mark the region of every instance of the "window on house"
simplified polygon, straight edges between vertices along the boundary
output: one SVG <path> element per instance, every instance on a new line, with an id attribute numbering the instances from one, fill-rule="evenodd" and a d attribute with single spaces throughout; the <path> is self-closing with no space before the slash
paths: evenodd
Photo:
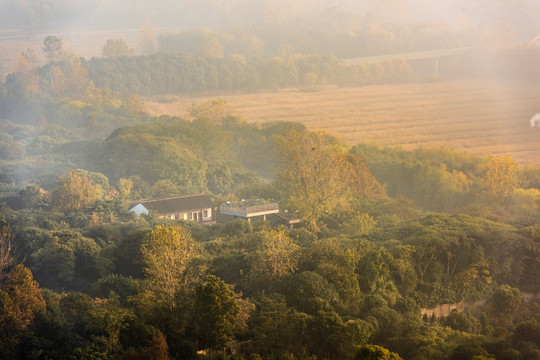
<path id="1" fill-rule="evenodd" d="M 208 210 L 204 210 L 203 212 L 203 216 L 204 218 L 208 218 L 209 216 L 209 212 Z"/>

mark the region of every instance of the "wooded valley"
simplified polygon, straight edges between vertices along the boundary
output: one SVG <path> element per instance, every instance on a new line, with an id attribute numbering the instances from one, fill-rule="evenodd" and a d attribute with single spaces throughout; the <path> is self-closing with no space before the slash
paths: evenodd
<path id="1" fill-rule="evenodd" d="M 63 53 L 59 38 L 49 37 L 44 46 L 51 61 L 40 67 L 30 49 L 19 56 L 17 70 L 0 83 L 0 358 L 10 359 L 337 359 L 449 359 L 540 359 L 540 168 L 521 165 L 507 154 L 479 155 L 443 147 L 400 148 L 368 142 L 351 144 L 324 131 L 291 121 L 253 122 L 232 110 L 224 98 L 191 103 L 185 116 L 149 116 L 143 96 L 214 91 L 236 92 L 277 90 L 293 86 L 307 92 L 318 91 L 321 82 L 339 87 L 421 82 L 407 61 L 350 66 L 331 56 L 284 52 L 273 57 L 216 56 L 166 53 L 85 59 Z M 261 219 L 224 220 L 218 213 L 215 226 L 202 226 L 193 220 L 167 219 L 154 212 L 140 216 L 128 210 L 142 199 L 161 199 L 200 193 L 210 196 L 215 210 L 228 201 L 258 200 L 279 203 L 279 208 L 302 218 L 301 223 L 285 226 Z M 482 304 L 441 317 L 421 315 L 420 308 L 483 299 Z M 161 46 L 185 45 L 190 34 L 163 37 Z"/>

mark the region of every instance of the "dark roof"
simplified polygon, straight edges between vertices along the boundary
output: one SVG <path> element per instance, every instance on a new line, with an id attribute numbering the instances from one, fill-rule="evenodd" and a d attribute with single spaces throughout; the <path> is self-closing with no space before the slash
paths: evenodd
<path id="1" fill-rule="evenodd" d="M 280 212 L 276 214 L 273 215 L 275 216 L 283 221 L 284 221 L 290 224 L 298 223 L 302 221 L 302 218 L 299 212 Z"/>
<path id="2" fill-rule="evenodd" d="M 132 204 L 131 208 L 140 203 L 149 210 L 155 211 L 161 214 L 190 211 L 188 210 L 198 210 L 210 208 L 213 208 L 214 206 L 209 197 L 203 194 L 197 194 L 195 195 L 182 196 L 171 198 L 151 200 L 145 200 Z"/>

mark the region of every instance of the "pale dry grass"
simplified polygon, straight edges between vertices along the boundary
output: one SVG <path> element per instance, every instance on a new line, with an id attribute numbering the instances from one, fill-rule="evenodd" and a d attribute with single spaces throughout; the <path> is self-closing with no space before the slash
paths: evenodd
<path id="1" fill-rule="evenodd" d="M 315 92 L 287 91 L 271 93 L 225 96 L 230 106 L 248 122 L 292 121 L 304 124 L 311 129 L 320 129 L 340 137 L 351 144 L 363 142 L 376 142 L 383 145 L 394 145 L 409 149 L 419 146 L 444 146 L 484 154 L 509 153 L 522 164 L 540 166 L 540 128 L 530 128 L 529 118 L 540 110 L 540 86 L 487 80 L 461 80 L 449 82 L 371 86 L 356 88 L 330 88 Z M 148 101 L 147 108 L 152 115 L 166 114 L 187 117 L 187 110 L 193 101 L 200 102 L 211 99 L 202 97 L 177 100 L 166 104 Z"/>

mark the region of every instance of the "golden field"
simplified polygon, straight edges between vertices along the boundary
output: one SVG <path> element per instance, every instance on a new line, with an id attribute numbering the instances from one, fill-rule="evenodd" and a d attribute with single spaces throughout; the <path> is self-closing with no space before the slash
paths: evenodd
<path id="1" fill-rule="evenodd" d="M 215 98 L 225 98 L 233 111 L 249 122 L 293 121 L 304 124 L 310 129 L 320 129 L 340 137 L 352 145 L 361 142 L 376 142 L 383 145 L 399 146 L 409 149 L 419 146 L 442 146 L 484 154 L 496 154 L 507 153 L 524 165 L 540 166 L 540 127 L 530 127 L 529 119 L 540 110 L 540 85 L 477 79 L 440 82 L 369 86 L 354 88 L 329 88 L 308 92 L 290 90 L 270 93 L 193 98 L 171 97 L 166 102 L 149 99 L 146 104 L 148 112 L 153 115 L 177 115 L 187 118 L 187 112 L 193 101 L 198 103 Z"/>

